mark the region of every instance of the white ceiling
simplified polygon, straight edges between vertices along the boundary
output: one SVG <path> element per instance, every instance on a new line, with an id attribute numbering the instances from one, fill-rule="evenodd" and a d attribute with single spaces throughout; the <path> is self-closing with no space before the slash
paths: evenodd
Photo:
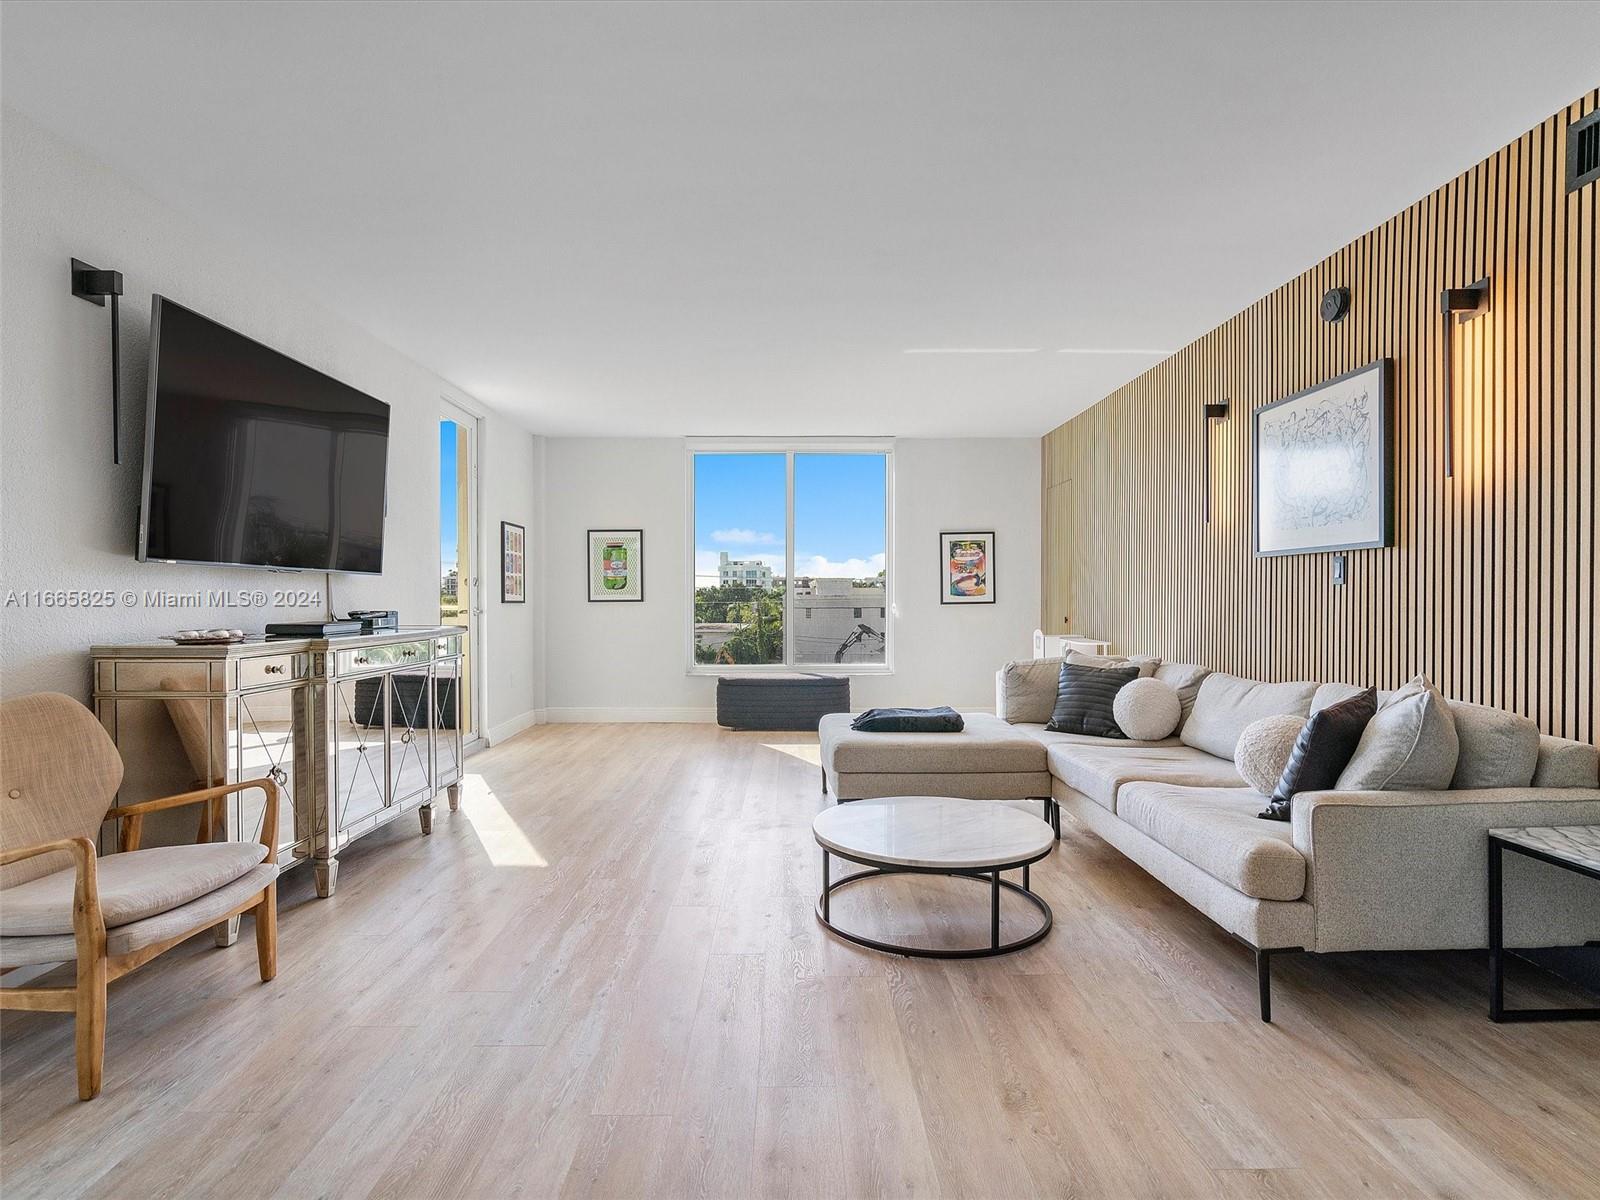
<path id="1" fill-rule="evenodd" d="M 1060 354 L 1057 350 L 1173 350 L 1464 169 L 1597 84 L 1600 4 L 646 4 L 5 4 L 3 19 L 3 98 L 149 190 L 275 258 L 313 296 L 468 391 L 553 434 L 1040 434 L 1152 364 L 1149 354 Z M 1037 354 L 905 354 L 947 348 L 1038 349 Z"/>

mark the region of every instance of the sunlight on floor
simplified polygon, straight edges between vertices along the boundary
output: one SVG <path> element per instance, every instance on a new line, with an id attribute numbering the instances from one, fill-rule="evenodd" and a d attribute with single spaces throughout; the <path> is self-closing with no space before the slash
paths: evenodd
<path id="1" fill-rule="evenodd" d="M 548 863 L 510 815 L 480 774 L 467 774 L 463 779 L 462 815 L 466 817 L 490 862 L 495 866 L 548 867 Z"/>
<path id="2" fill-rule="evenodd" d="M 814 741 L 809 743 L 762 743 L 763 747 L 795 758 L 812 765 L 820 767 L 820 745 Z"/>

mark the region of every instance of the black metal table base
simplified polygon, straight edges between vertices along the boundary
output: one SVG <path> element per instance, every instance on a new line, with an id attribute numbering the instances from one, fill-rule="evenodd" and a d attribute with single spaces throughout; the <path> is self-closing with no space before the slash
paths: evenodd
<path id="1" fill-rule="evenodd" d="M 1053 913 L 1047 902 L 1029 889 L 1031 864 L 1035 859 L 980 871 L 935 868 L 887 866 L 873 864 L 824 849 L 823 854 L 822 890 L 815 908 L 818 921 L 833 934 L 850 942 L 881 952 L 916 957 L 943 959 L 963 959 L 989 957 L 1015 952 L 1037 943 L 1048 934 L 1053 923 Z M 990 891 L 990 945 L 967 948 L 938 948 L 918 947 L 880 941 L 842 928 L 831 921 L 831 899 L 834 892 L 850 884 L 880 876 L 922 874 L 971 879 L 988 884 Z M 1000 941 L 1000 897 L 1002 888 L 1022 897 L 1034 906 L 1043 918 L 1039 927 L 1023 938 L 1005 942 Z M 830 854 L 870 868 L 830 882 Z M 1002 877 L 1002 871 L 1022 870 L 1023 880 L 1021 886 Z"/>
<path id="2" fill-rule="evenodd" d="M 1600 879 L 1600 873 L 1579 864 L 1515 843 L 1502 841 L 1491 834 L 1488 838 L 1489 1017 L 1495 1023 L 1582 1021 L 1600 1020 L 1600 1007 L 1578 1007 L 1558 1009 L 1506 1008 L 1504 998 L 1505 976 L 1504 958 L 1510 953 L 1504 945 L 1503 888 L 1503 851 L 1508 850 L 1595 879 Z"/>

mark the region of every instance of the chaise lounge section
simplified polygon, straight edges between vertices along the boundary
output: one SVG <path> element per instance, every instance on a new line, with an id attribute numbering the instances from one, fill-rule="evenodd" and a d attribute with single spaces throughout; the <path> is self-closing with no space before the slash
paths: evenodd
<path id="1" fill-rule="evenodd" d="M 1156 668 L 1179 692 L 1184 711 L 1173 737 L 1146 743 L 1047 731 L 1060 658 L 1008 663 L 997 675 L 996 714 L 968 713 L 963 734 L 856 734 L 846 713 L 830 715 L 820 725 L 824 786 L 840 801 L 888 795 L 936 795 L 998 800 L 1046 799 L 1059 833 L 1059 811 L 1066 812 L 1256 952 L 1262 1020 L 1270 1020 L 1270 961 L 1275 953 L 1480 948 L 1488 945 L 1486 834 L 1496 827 L 1600 824 L 1600 753 L 1593 746 L 1540 734 L 1532 722 L 1510 713 L 1450 700 L 1460 744 L 1452 787 L 1437 790 L 1319 791 L 1296 794 L 1290 822 L 1258 819 L 1265 798 L 1247 785 L 1229 756 L 1246 726 L 1265 715 L 1308 716 L 1358 690 L 1344 684 L 1271 684 L 1173 662 Z M 1507 947 L 1573 946 L 1600 940 L 1600 891 L 1591 882 L 1532 859 L 1515 856 L 1505 864 Z"/>

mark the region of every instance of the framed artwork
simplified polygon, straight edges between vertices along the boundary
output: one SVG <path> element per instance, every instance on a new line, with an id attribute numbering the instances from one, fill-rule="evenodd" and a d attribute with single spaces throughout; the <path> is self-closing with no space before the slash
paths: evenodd
<path id="1" fill-rule="evenodd" d="M 995 602 L 995 533 L 991 531 L 972 532 L 940 532 L 941 576 L 940 604 L 991 604 Z"/>
<path id="2" fill-rule="evenodd" d="M 502 545 L 502 601 L 506 603 L 526 603 L 526 545 L 525 526 L 501 521 Z"/>
<path id="3" fill-rule="evenodd" d="M 588 597 L 590 602 L 638 602 L 643 600 L 642 529 L 591 529 L 587 531 Z"/>
<path id="4" fill-rule="evenodd" d="M 1389 546 L 1394 544 L 1393 450 L 1389 360 L 1385 358 L 1257 410 L 1253 414 L 1252 456 L 1255 554 L 1265 556 Z"/>

